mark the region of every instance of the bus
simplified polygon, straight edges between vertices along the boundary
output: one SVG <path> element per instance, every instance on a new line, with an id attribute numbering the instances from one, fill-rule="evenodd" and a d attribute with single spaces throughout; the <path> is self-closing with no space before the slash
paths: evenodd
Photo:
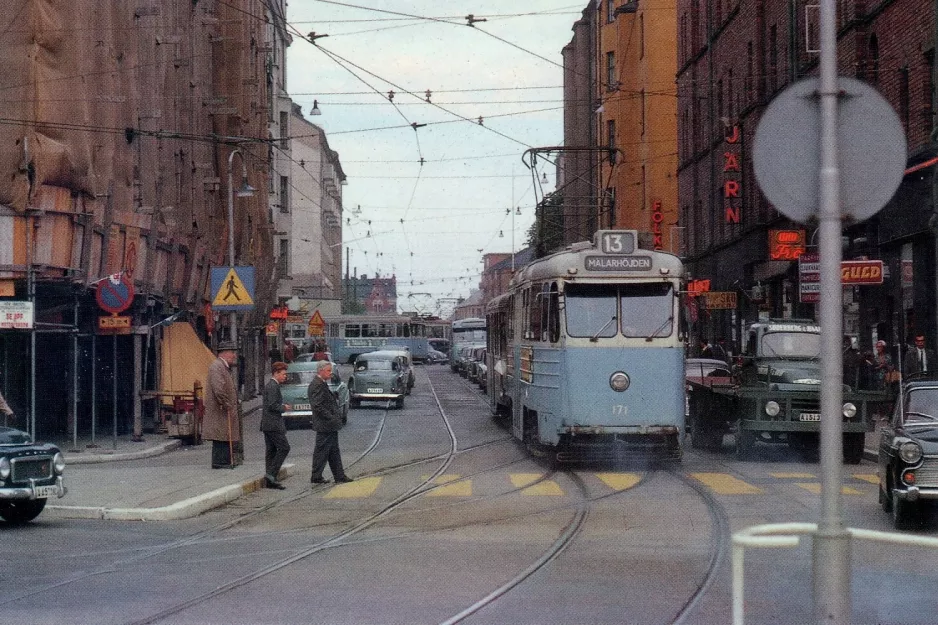
<path id="1" fill-rule="evenodd" d="M 451 370 L 455 372 L 457 370 L 456 359 L 460 347 L 469 344 L 484 344 L 486 341 L 486 319 L 480 318 L 465 318 L 452 321 L 451 329 L 451 341 L 449 355 L 449 359 Z"/>
<path id="2" fill-rule="evenodd" d="M 427 325 L 425 321 L 419 318 L 394 315 L 345 315 L 340 317 L 325 318 L 325 340 L 335 362 L 344 363 L 352 363 L 359 354 L 392 347 L 407 348 L 415 362 L 426 362 L 428 351 Z"/>
<path id="3" fill-rule="evenodd" d="M 591 242 L 577 243 L 560 252 L 535 261 L 516 272 L 506 293 L 491 300 L 486 307 L 487 329 L 488 397 L 492 413 L 510 425 L 511 433 L 537 455 L 553 454 L 553 460 L 680 459 L 685 425 L 684 329 L 680 295 L 685 273 L 682 261 L 672 254 L 639 248 L 637 230 L 600 230 Z"/>

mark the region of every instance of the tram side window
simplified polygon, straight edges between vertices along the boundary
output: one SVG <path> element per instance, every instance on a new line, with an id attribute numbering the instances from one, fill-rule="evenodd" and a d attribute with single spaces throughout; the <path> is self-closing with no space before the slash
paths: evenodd
<path id="1" fill-rule="evenodd" d="M 361 326 L 358 324 L 347 324 L 345 327 L 345 337 L 350 338 L 357 338 L 362 336 L 361 330 Z"/>
<path id="2" fill-rule="evenodd" d="M 377 333 L 379 337 L 390 337 L 394 336 L 394 328 L 393 324 L 379 323 L 381 324 L 377 324 Z"/>
<path id="3" fill-rule="evenodd" d="M 544 302 L 539 284 L 534 287 L 529 289 L 528 306 L 528 321 L 529 319 L 528 334 L 529 338 L 533 340 L 539 341 L 543 340 L 542 333 L 542 309 Z"/>
<path id="4" fill-rule="evenodd" d="M 546 324 L 548 333 L 548 340 L 552 343 L 558 342 L 560 337 L 559 295 L 556 283 L 552 285 L 547 302 L 548 311 L 547 312 L 547 320 Z"/>
<path id="5" fill-rule="evenodd" d="M 515 325 L 516 321 L 515 313 L 516 315 L 515 306 L 515 295 L 510 295 L 508 304 L 507 313 L 508 317 L 507 320 L 507 327 L 506 338 L 508 342 L 513 342 L 515 339 Z"/>
<path id="6" fill-rule="evenodd" d="M 361 328 L 361 337 L 372 337 L 376 336 L 376 329 L 373 324 L 362 324 Z"/>

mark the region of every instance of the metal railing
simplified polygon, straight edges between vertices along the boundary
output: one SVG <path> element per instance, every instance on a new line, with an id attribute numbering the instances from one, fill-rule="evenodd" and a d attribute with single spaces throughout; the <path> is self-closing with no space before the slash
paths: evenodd
<path id="1" fill-rule="evenodd" d="M 732 625 L 744 625 L 744 556 L 746 547 L 774 548 L 799 546 L 801 535 L 814 535 L 818 528 L 816 523 L 793 523 L 766 524 L 749 527 L 732 535 Z M 938 539 L 909 534 L 850 528 L 845 528 L 852 538 L 886 543 L 921 546 L 933 548 L 938 548 Z"/>

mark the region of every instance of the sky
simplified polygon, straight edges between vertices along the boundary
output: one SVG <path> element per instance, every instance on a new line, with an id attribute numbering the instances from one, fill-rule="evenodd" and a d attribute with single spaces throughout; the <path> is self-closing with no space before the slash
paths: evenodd
<path id="1" fill-rule="evenodd" d="M 563 144 L 562 49 L 572 39 L 572 27 L 587 3 L 564 0 L 471 0 L 459 3 L 445 0 L 322 0 L 292 0 L 286 13 L 293 40 L 287 55 L 287 91 L 309 121 L 324 128 L 331 148 L 337 151 L 348 183 L 343 189 L 343 272 L 347 249 L 353 274 L 397 276 L 399 310 L 444 314 L 479 285 L 483 254 L 516 252 L 524 248 L 537 201 L 556 187 L 555 167 L 541 159 L 536 168 L 537 183 L 522 158 L 526 149 Z M 315 100 L 322 115 L 309 115 Z M 478 22 L 468 27 L 466 16 L 471 14 Z M 315 45 L 307 40 L 315 32 Z"/>

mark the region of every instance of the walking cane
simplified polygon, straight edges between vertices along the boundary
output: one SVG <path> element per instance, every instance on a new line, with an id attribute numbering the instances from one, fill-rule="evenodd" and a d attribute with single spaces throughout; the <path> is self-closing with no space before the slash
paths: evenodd
<path id="1" fill-rule="evenodd" d="M 229 447 L 229 468 L 235 468 L 233 452 L 233 441 L 231 419 L 231 411 L 229 408 L 226 412 L 227 412 L 228 439 Z"/>

